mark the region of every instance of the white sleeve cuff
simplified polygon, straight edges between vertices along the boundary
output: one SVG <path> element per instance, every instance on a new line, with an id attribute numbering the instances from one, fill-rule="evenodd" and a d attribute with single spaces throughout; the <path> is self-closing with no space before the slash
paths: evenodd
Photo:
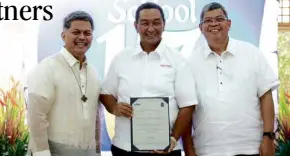
<path id="1" fill-rule="evenodd" d="M 51 156 L 50 150 L 43 150 L 45 151 L 41 151 L 33 153 L 33 156 Z"/>
<path id="2" fill-rule="evenodd" d="M 100 93 L 100 94 L 107 95 L 111 95 L 116 99 L 117 99 L 117 95 L 107 90 L 102 89 Z"/>
<path id="3" fill-rule="evenodd" d="M 198 104 L 198 101 L 196 100 L 192 100 L 194 101 L 180 102 L 180 104 L 178 104 L 179 108 L 185 108 L 183 107 L 193 106 Z"/>
<path id="4" fill-rule="evenodd" d="M 280 82 L 278 81 L 276 81 L 274 82 L 269 85 L 258 91 L 258 96 L 261 97 L 268 91 L 270 90 L 274 91 L 273 90 L 277 89 L 280 84 Z"/>

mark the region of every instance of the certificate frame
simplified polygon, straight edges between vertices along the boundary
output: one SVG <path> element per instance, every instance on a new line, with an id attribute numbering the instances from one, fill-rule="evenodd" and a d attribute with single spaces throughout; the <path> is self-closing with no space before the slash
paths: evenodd
<path id="1" fill-rule="evenodd" d="M 168 137 L 168 139 L 164 139 L 164 140 L 168 141 L 165 146 L 166 147 L 158 148 L 139 148 L 138 145 L 135 145 L 134 142 L 134 134 L 135 133 L 134 128 L 134 116 L 130 119 L 131 141 L 131 151 L 136 152 L 146 152 L 155 150 L 166 151 L 170 148 L 170 122 L 169 105 L 169 97 L 130 97 L 130 104 L 133 108 L 134 110 L 134 105 L 136 101 L 141 100 L 157 100 L 164 101 L 164 104 L 162 101 L 161 106 L 162 107 L 163 107 L 162 105 L 165 104 L 167 108 L 163 108 L 167 110 L 163 110 L 166 111 L 166 117 L 167 115 L 166 123 L 166 127 L 164 127 L 164 129 L 168 129 L 168 131 L 166 134 Z M 158 107 L 156 104 L 156 108 Z M 133 113 L 135 116 L 134 112 L 133 110 Z M 160 129 L 162 129 L 161 127 Z"/>

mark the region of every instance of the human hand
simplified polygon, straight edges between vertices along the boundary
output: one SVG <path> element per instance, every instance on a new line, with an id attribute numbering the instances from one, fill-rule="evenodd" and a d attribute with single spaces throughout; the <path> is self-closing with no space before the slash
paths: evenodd
<path id="1" fill-rule="evenodd" d="M 275 152 L 274 140 L 271 139 L 265 136 L 264 135 L 262 142 L 260 146 L 260 156 L 274 156 Z"/>
<path id="2" fill-rule="evenodd" d="M 168 154 L 173 151 L 173 150 L 177 144 L 177 142 L 175 138 L 171 136 L 170 139 L 170 146 L 168 150 L 167 151 L 163 151 L 155 150 L 150 153 L 161 154 Z"/>
<path id="3" fill-rule="evenodd" d="M 114 106 L 113 114 L 120 117 L 121 116 L 126 117 L 130 119 L 133 115 L 133 110 L 132 106 L 126 103 L 121 102 L 121 103 L 116 104 L 115 108 Z"/>

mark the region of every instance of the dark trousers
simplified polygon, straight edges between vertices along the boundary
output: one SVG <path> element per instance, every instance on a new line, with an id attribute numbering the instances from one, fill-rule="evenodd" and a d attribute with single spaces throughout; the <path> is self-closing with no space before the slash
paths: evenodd
<path id="1" fill-rule="evenodd" d="M 113 156 L 161 156 L 160 154 L 146 153 L 132 152 L 128 152 L 117 147 L 113 145 L 111 147 L 111 151 Z M 170 153 L 164 156 L 181 156 L 182 154 L 181 155 L 181 150 L 176 150 L 174 151 L 173 151 Z"/>
<path id="2" fill-rule="evenodd" d="M 242 154 L 237 155 L 235 156 L 261 156 L 258 154 L 252 154 L 248 155 Z"/>

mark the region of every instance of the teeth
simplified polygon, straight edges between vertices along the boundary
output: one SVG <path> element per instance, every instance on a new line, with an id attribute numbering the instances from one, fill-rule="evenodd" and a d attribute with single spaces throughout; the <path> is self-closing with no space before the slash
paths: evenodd
<path id="1" fill-rule="evenodd" d="M 86 44 L 83 43 L 77 43 L 77 45 L 82 46 Z"/>
<path id="2" fill-rule="evenodd" d="M 214 29 L 216 30 L 210 30 L 214 32 L 220 31 L 218 30 Z"/>

